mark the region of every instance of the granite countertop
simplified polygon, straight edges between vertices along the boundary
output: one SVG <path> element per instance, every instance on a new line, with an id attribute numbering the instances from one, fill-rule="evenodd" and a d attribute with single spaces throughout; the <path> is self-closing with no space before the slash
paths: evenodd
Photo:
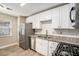
<path id="1" fill-rule="evenodd" d="M 75 38 L 79 38 L 79 36 L 67 35 L 58 34 L 55 34 L 51 35 L 47 35 L 49 37 L 57 36 L 64 37 Z M 44 34 L 37 34 L 33 35 L 29 35 L 32 37 L 45 37 L 47 36 Z"/>
<path id="2" fill-rule="evenodd" d="M 44 34 L 34 34 L 36 35 L 31 35 L 31 37 L 36 37 L 47 38 L 47 39 L 46 40 L 58 42 L 63 42 L 72 44 L 79 45 L 79 37 L 78 36 L 74 36 L 64 35 L 57 34 L 49 35 L 46 37 L 46 35 Z"/>

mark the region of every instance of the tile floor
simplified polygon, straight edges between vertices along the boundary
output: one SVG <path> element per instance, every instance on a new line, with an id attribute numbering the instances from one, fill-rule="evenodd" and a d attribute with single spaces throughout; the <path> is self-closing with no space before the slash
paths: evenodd
<path id="1" fill-rule="evenodd" d="M 42 56 L 42 55 L 32 50 L 28 49 L 29 50 L 24 50 L 17 45 L 13 45 L 15 46 L 7 47 L 9 48 L 0 49 L 0 56 Z"/>

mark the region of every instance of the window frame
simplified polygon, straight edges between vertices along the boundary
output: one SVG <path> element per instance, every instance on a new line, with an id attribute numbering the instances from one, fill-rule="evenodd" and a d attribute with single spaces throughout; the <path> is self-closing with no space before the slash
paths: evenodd
<path id="1" fill-rule="evenodd" d="M 8 34 L 0 35 L 0 37 L 8 36 L 12 36 L 12 21 L 10 20 L 1 20 L 0 22 L 10 22 L 9 26 L 10 30 L 10 33 Z"/>

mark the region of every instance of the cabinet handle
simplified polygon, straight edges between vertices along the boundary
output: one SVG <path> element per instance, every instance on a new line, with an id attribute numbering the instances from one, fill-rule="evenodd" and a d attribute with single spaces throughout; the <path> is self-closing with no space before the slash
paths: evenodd
<path id="1" fill-rule="evenodd" d="M 75 10 L 75 7 L 72 7 L 70 11 L 70 15 L 69 16 L 72 23 L 76 21 L 73 19 L 72 19 L 71 15 L 73 10 Z"/>

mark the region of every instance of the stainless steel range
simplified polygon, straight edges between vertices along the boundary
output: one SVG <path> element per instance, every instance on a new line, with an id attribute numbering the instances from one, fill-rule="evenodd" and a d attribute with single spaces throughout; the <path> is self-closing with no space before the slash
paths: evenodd
<path id="1" fill-rule="evenodd" d="M 79 46 L 70 44 L 64 43 L 59 43 L 59 44 L 56 50 L 52 55 L 53 56 L 79 56 Z"/>

